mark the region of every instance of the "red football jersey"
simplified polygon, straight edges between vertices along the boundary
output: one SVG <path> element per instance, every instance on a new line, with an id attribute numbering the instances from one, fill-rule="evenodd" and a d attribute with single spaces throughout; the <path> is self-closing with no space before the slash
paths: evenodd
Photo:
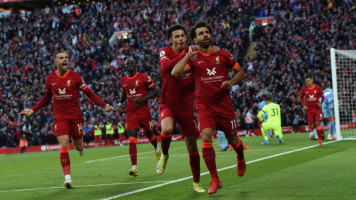
<path id="1" fill-rule="evenodd" d="M 208 108 L 215 112 L 233 111 L 233 107 L 231 98 L 228 89 L 221 88 L 222 82 L 223 82 L 228 80 L 228 76 L 229 70 L 233 70 L 239 65 L 228 51 L 224 50 L 220 50 L 214 53 L 211 49 L 211 54 L 202 54 L 200 51 L 188 64 L 194 76 L 197 83 L 196 94 L 196 103 L 197 109 L 199 109 L 199 105 L 203 105 Z"/>
<path id="2" fill-rule="evenodd" d="M 169 47 L 163 47 L 160 52 L 160 60 L 159 60 L 161 76 L 163 85 L 161 92 L 160 103 L 164 105 L 177 107 L 182 108 L 189 108 L 193 109 L 194 94 L 195 86 L 195 81 L 193 77 L 191 72 L 186 73 L 180 77 L 176 78 L 171 75 L 171 72 L 176 63 L 178 63 L 180 59 L 172 62 L 172 60 L 180 56 L 184 56 L 187 51 L 188 51 L 189 47 L 186 48 L 183 53 L 179 54 Z"/>
<path id="3" fill-rule="evenodd" d="M 85 82 L 83 78 L 81 77 L 79 73 L 72 71 L 68 70 L 66 74 L 61 77 L 55 72 L 48 74 L 46 80 L 45 84 L 46 88 L 46 92 L 50 92 L 52 94 L 53 104 L 53 119 L 63 118 L 71 120 L 74 119 L 82 119 L 82 113 L 80 108 L 78 104 L 79 102 L 78 97 L 79 99 L 79 89 L 82 90 L 86 89 L 88 87 Z"/>
<path id="4" fill-rule="evenodd" d="M 301 89 L 300 98 L 301 102 L 304 107 L 304 105 L 308 106 L 309 109 L 313 109 L 315 108 L 319 109 L 320 108 L 316 105 L 319 103 L 322 103 L 324 100 L 324 95 L 322 90 L 321 87 L 315 84 L 314 85 L 312 88 L 307 87 L 309 86 L 305 86 Z M 321 101 L 318 100 L 321 98 Z"/>
<path id="5" fill-rule="evenodd" d="M 126 116 L 133 117 L 137 116 L 138 117 L 149 114 L 150 116 L 150 110 L 148 106 L 148 102 L 146 101 L 139 105 L 136 105 L 134 101 L 136 99 L 144 97 L 147 95 L 147 89 L 152 87 L 154 84 L 151 79 L 147 74 L 141 73 L 137 73 L 132 77 L 128 77 L 128 75 L 124 76 L 120 81 L 121 86 L 122 90 L 126 93 L 127 97 L 127 99 Z"/>

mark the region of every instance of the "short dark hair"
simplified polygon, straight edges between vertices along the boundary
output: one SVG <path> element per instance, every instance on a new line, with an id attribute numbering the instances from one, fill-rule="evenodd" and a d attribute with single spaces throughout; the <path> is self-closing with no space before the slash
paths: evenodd
<path id="1" fill-rule="evenodd" d="M 186 33 L 186 29 L 180 24 L 176 24 L 168 28 L 167 32 L 167 36 L 169 40 L 173 35 L 172 35 L 174 31 L 181 30 L 185 31 L 183 32 Z"/>
<path id="2" fill-rule="evenodd" d="M 311 74 L 307 74 L 305 77 L 306 80 L 308 78 L 313 79 L 313 75 Z"/>
<path id="3" fill-rule="evenodd" d="M 262 94 L 264 95 L 262 96 L 265 101 L 271 101 L 272 99 L 272 98 L 271 94 L 267 93 L 264 93 L 266 94 Z"/>
<path id="4" fill-rule="evenodd" d="M 192 40 L 196 37 L 196 29 L 204 27 L 208 28 L 208 29 L 211 35 L 212 33 L 212 29 L 211 25 L 210 25 L 205 21 L 201 20 L 203 21 L 197 21 L 190 30 L 189 35 Z"/>
<path id="5" fill-rule="evenodd" d="M 57 59 L 57 55 L 60 53 L 68 53 L 64 50 L 59 50 L 55 52 L 54 59 L 55 61 Z"/>

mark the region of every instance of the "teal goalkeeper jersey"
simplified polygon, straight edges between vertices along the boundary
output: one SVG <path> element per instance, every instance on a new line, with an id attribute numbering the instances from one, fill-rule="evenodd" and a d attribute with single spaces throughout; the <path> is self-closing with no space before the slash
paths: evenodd
<path id="1" fill-rule="evenodd" d="M 264 113 L 267 113 L 267 121 L 270 122 L 275 122 L 273 123 L 279 122 L 277 123 L 281 124 L 281 113 L 280 106 L 278 104 L 274 103 L 270 103 L 266 105 L 265 105 L 262 110 L 258 113 L 258 116 L 257 116 L 260 121 L 263 121 L 263 119 L 262 117 Z"/>

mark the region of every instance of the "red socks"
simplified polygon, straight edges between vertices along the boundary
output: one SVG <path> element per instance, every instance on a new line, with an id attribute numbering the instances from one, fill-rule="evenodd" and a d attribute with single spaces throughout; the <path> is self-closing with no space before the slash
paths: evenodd
<path id="1" fill-rule="evenodd" d="M 193 177 L 193 181 L 196 183 L 199 183 L 200 181 L 200 158 L 198 150 L 197 151 L 192 153 L 188 151 L 190 160 L 190 165 Z"/>
<path id="2" fill-rule="evenodd" d="M 236 146 L 233 146 L 234 149 L 237 154 L 238 158 L 239 159 L 243 159 L 244 157 L 243 148 L 243 144 L 240 138 L 238 138 L 238 142 Z"/>
<path id="3" fill-rule="evenodd" d="M 202 143 L 202 148 L 203 158 L 209 171 L 211 175 L 212 180 L 214 179 L 219 180 L 218 174 L 217 173 L 215 157 L 216 157 L 214 149 L 212 143 Z"/>
<path id="4" fill-rule="evenodd" d="M 323 141 L 324 137 L 323 131 L 321 126 L 317 126 L 319 127 L 316 127 L 317 133 L 318 134 L 318 138 L 321 138 Z"/>
<path id="5" fill-rule="evenodd" d="M 136 148 L 137 139 L 134 137 L 130 137 L 129 140 L 129 152 L 131 160 L 132 165 L 137 165 L 137 146 Z"/>
<path id="6" fill-rule="evenodd" d="M 62 167 L 64 175 L 70 175 L 70 160 L 68 152 L 69 152 L 69 148 L 67 147 L 61 147 L 60 150 L 60 160 Z"/>
<path id="7" fill-rule="evenodd" d="M 171 135 L 164 135 L 161 131 L 161 144 L 162 154 L 164 155 L 168 155 L 168 151 L 170 146 L 171 140 Z"/>
<path id="8" fill-rule="evenodd" d="M 155 149 L 157 149 L 157 140 L 154 134 L 153 135 L 150 139 L 149 137 L 148 139 Z"/>

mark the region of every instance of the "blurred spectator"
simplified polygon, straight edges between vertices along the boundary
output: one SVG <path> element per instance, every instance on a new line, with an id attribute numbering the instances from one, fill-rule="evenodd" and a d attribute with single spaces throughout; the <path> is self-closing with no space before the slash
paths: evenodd
<path id="1" fill-rule="evenodd" d="M 246 128 L 246 136 L 254 136 L 254 131 L 255 127 L 254 126 L 254 121 L 255 117 L 252 112 L 252 109 L 249 109 L 246 114 L 245 118 L 245 122 L 247 127 Z M 251 129 L 251 133 L 250 131 Z"/>
<path id="2" fill-rule="evenodd" d="M 21 139 L 20 140 L 19 146 L 21 149 L 21 153 L 23 153 L 24 152 L 26 147 L 28 146 L 28 142 L 25 134 L 23 134 Z"/>
<path id="3" fill-rule="evenodd" d="M 303 78 L 306 73 L 314 73 L 316 85 L 325 80 L 331 80 L 329 48 L 333 47 L 339 49 L 356 49 L 356 27 L 355 2 L 343 0 L 333 1 L 333 5 L 329 6 L 327 1 L 314 1 L 300 0 L 296 1 L 264 0 L 242 1 L 238 0 L 224 1 L 212 0 L 204 1 L 200 0 L 196 1 L 184 0 L 178 1 L 164 0 L 160 1 L 138 1 L 134 3 L 127 1 L 104 1 L 100 4 L 89 2 L 76 6 L 70 13 L 63 13 L 60 7 L 46 8 L 41 14 L 21 16 L 15 13 L 0 19 L 0 131 L 0 144 L 11 146 L 18 144 L 12 131 L 20 127 L 28 139 L 29 145 L 40 143 L 39 138 L 46 144 L 58 143 L 53 136 L 52 109 L 44 109 L 32 121 L 16 114 L 25 107 L 30 107 L 44 95 L 45 76 L 56 69 L 51 60 L 55 51 L 59 49 L 66 49 L 71 55 L 71 68 L 81 74 L 90 88 L 107 102 L 115 106 L 118 102 L 120 86 L 119 81 L 125 75 L 122 70 L 123 60 L 132 56 L 137 62 L 140 72 L 145 72 L 154 80 L 157 86 L 161 86 L 158 58 L 159 49 L 170 44 L 164 35 L 166 28 L 178 22 L 188 28 L 197 20 L 204 19 L 213 25 L 214 44 L 231 52 L 246 72 L 246 81 L 231 91 L 239 129 L 245 129 L 244 110 L 252 108 L 255 103 L 259 102 L 258 94 L 262 91 L 267 91 L 272 94 L 275 102 L 281 105 L 283 119 L 282 125 L 292 124 L 296 111 L 301 110 L 298 94 L 303 83 Z M 84 121 L 92 121 L 116 118 L 118 113 L 105 113 L 81 94 L 80 103 L 84 111 Z M 248 27 L 255 16 L 276 16 L 276 23 L 265 26 L 255 25 L 253 38 L 257 45 L 255 49 L 256 56 L 246 57 L 250 44 Z M 132 38 L 118 40 L 117 44 L 111 47 L 108 39 L 118 30 L 133 30 Z M 151 112 L 155 121 L 158 122 L 159 97 L 151 101 Z M 356 105 L 356 100 L 340 108 L 340 112 L 351 115 L 347 110 Z"/>

